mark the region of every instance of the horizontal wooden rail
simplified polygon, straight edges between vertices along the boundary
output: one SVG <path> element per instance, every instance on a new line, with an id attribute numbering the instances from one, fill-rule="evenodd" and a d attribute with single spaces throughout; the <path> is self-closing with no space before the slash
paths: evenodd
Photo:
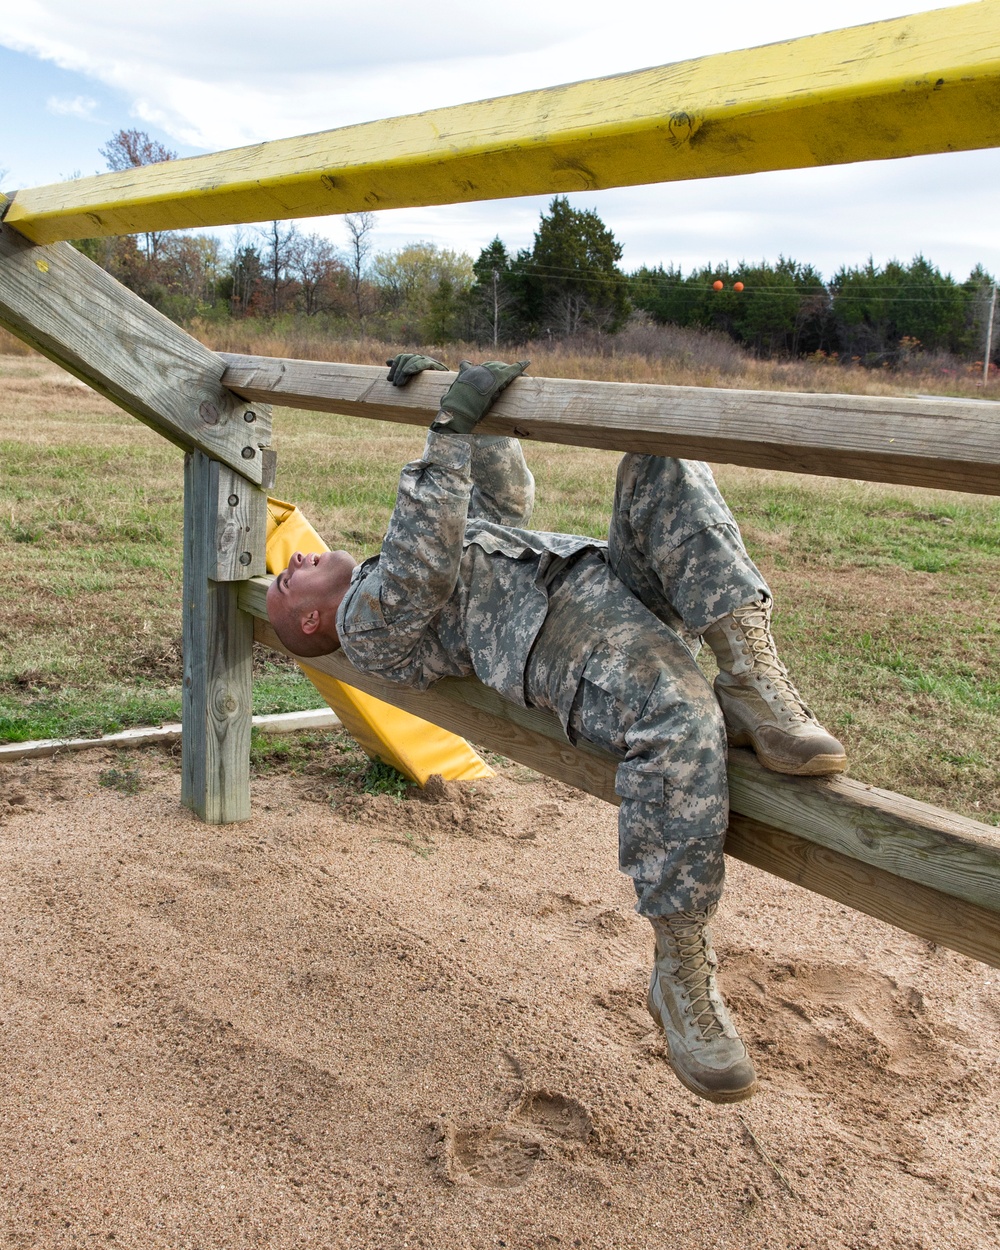
<path id="1" fill-rule="evenodd" d="M 481 428 L 486 432 L 514 434 L 521 438 L 626 451 L 630 450 L 766 468 L 1000 495 L 1000 404 L 984 401 L 790 393 L 582 381 L 527 376 L 517 380 L 500 398 Z M 225 354 L 224 384 L 246 400 L 414 424 L 429 424 L 454 373 L 426 373 L 400 389 L 386 383 L 384 368 Z"/>
<path id="2" fill-rule="evenodd" d="M 787 777 L 765 771 L 750 752 L 732 750 L 729 765 L 731 820 L 726 851 L 776 875 L 928 939 L 1000 968 L 1000 830 L 846 778 L 814 779 Z M 590 746 L 572 746 L 553 715 L 511 704 L 474 679 L 445 679 L 421 693 L 355 670 L 340 651 L 306 663 L 366 692 L 607 801 L 618 803 L 614 790 L 615 757 Z M 264 600 L 270 578 L 257 578 L 240 585 L 239 606 L 255 617 L 255 639 L 285 652 L 267 621 Z"/>
<path id="3" fill-rule="evenodd" d="M 629 73 L 360 125 L 18 192 L 7 219 L 37 243 L 85 237 L 460 202 L 855 162 L 1000 145 L 1000 25 L 998 0 L 980 2 Z"/>

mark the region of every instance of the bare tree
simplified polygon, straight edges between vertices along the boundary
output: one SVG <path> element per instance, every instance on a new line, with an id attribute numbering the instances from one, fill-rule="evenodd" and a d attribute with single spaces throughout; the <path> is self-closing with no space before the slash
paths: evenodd
<path id="1" fill-rule="evenodd" d="M 273 220 L 267 227 L 259 228 L 258 233 L 263 241 L 263 267 L 270 290 L 271 313 L 276 316 L 281 310 L 290 288 L 295 280 L 291 273 L 302 238 L 294 223 L 288 224 Z"/>
<path id="2" fill-rule="evenodd" d="M 363 330 L 366 314 L 364 295 L 364 279 L 366 275 L 368 258 L 371 252 L 372 243 L 370 237 L 375 228 L 376 218 L 374 213 L 367 211 L 346 215 L 344 219 L 349 235 L 348 254 L 348 270 L 359 322 Z"/>
<path id="3" fill-rule="evenodd" d="M 299 283 L 303 309 L 307 316 L 312 316 L 328 307 L 337 290 L 338 278 L 342 279 L 346 272 L 344 264 L 330 240 L 314 233 L 307 236 L 300 236 L 291 265 L 291 269 Z"/>
<path id="4" fill-rule="evenodd" d="M 100 151 L 106 162 L 109 171 L 116 172 L 177 159 L 177 153 L 168 149 L 145 132 L 134 129 L 123 130 L 117 132 Z M 144 235 L 147 260 L 151 262 L 156 260 L 163 232 L 149 232 Z"/>
<path id="5" fill-rule="evenodd" d="M 168 149 L 143 131 L 123 129 L 116 133 L 100 151 L 105 160 L 110 171 L 119 172 L 132 168 L 173 160 L 177 158 L 177 153 Z"/>

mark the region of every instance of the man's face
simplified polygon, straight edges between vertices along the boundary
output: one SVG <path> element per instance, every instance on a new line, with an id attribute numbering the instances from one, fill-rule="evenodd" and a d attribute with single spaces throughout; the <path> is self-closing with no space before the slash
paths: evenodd
<path id="1" fill-rule="evenodd" d="M 347 551 L 339 550 L 318 554 L 293 553 L 286 569 L 275 578 L 268 591 L 267 600 L 268 615 L 281 634 L 281 625 L 300 630 L 307 636 L 334 630 L 336 613 L 350 583 L 351 574 L 357 562 Z"/>

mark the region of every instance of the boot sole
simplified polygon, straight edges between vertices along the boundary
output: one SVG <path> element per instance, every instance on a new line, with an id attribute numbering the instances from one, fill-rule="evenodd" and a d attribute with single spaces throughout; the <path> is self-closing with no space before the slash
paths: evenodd
<path id="1" fill-rule="evenodd" d="M 758 1081 L 756 1080 L 750 1085 L 734 1091 L 724 1091 L 712 1090 L 702 1086 L 678 1067 L 674 1060 L 668 1039 L 663 1029 L 659 1015 L 647 994 L 647 1009 L 664 1039 L 667 1049 L 667 1060 L 674 1074 L 682 1085 L 695 1095 L 717 1104 L 730 1104 L 748 1100 L 758 1091 Z"/>
<path id="2" fill-rule="evenodd" d="M 735 747 L 750 747 L 767 770 L 789 775 L 804 776 L 829 775 L 844 772 L 847 767 L 847 758 L 845 754 L 835 755 L 826 754 L 814 756 L 807 760 L 797 763 L 779 759 L 770 755 L 758 745 L 752 734 L 746 731 L 727 733 L 728 744 Z"/>

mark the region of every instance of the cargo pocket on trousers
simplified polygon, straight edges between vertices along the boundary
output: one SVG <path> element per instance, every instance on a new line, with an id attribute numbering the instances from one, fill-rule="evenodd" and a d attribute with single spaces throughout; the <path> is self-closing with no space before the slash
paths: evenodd
<path id="1" fill-rule="evenodd" d="M 622 765 L 616 772 L 615 793 L 621 798 L 656 804 L 662 804 L 664 800 L 665 779 L 661 773 L 646 772 Z"/>

